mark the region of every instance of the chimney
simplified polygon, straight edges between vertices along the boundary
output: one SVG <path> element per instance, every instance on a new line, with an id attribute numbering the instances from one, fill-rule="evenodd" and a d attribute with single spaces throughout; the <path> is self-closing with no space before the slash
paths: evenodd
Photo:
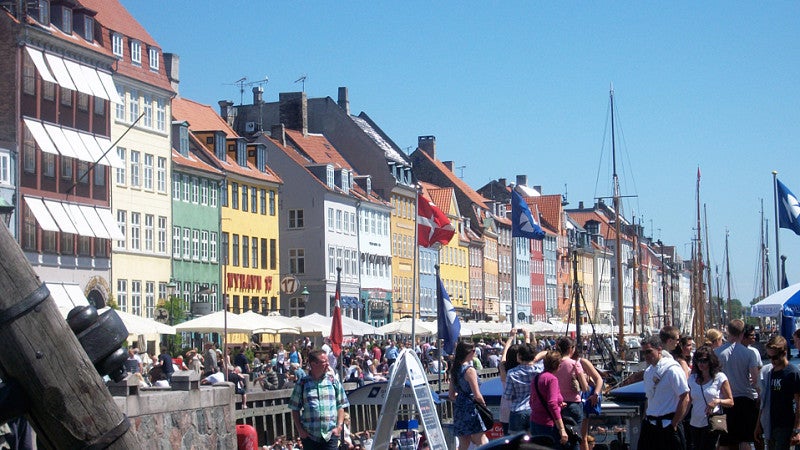
<path id="1" fill-rule="evenodd" d="M 232 115 L 233 107 L 233 102 L 228 100 L 219 100 L 218 103 L 220 107 L 220 115 L 223 120 L 230 124 L 233 114 Z"/>
<path id="2" fill-rule="evenodd" d="M 292 93 L 279 93 L 280 122 L 290 129 L 301 131 L 304 136 L 308 134 L 307 95 L 303 92 L 296 92 Z"/>
<path id="3" fill-rule="evenodd" d="M 584 209 L 584 203 L 583 201 L 579 201 L 579 209 L 582 209 L 580 210 Z"/>
<path id="4" fill-rule="evenodd" d="M 178 54 L 172 53 L 163 53 L 164 64 L 165 68 L 166 74 L 173 90 L 177 93 L 179 92 L 178 88 L 179 82 L 179 66 L 180 58 Z"/>
<path id="5" fill-rule="evenodd" d="M 253 96 L 253 105 L 259 105 L 263 103 L 263 87 L 259 86 L 256 86 L 252 88 Z"/>
<path id="6" fill-rule="evenodd" d="M 535 185 L 533 188 L 540 194 L 542 194 L 542 189 L 541 185 Z"/>
<path id="7" fill-rule="evenodd" d="M 454 164 L 454 162 L 452 161 L 444 161 L 443 164 L 452 172 L 453 172 Z"/>
<path id="8" fill-rule="evenodd" d="M 285 146 L 286 144 L 286 140 L 285 129 L 284 124 L 280 124 L 271 126 L 271 137 L 276 140 L 282 145 Z"/>
<path id="9" fill-rule="evenodd" d="M 350 108 L 348 88 L 346 87 L 338 87 L 338 105 L 344 110 L 345 114 L 350 115 Z"/>
<path id="10" fill-rule="evenodd" d="M 435 136 L 429 136 L 418 136 L 418 147 L 426 153 L 433 159 L 436 159 L 435 152 L 436 140 Z"/>
<path id="11" fill-rule="evenodd" d="M 507 179 L 505 178 L 499 178 L 498 181 L 498 183 L 504 187 L 508 186 L 507 185 Z"/>
<path id="12" fill-rule="evenodd" d="M 516 178 L 516 184 L 519 185 L 523 186 L 527 186 L 527 175 L 517 175 Z"/>

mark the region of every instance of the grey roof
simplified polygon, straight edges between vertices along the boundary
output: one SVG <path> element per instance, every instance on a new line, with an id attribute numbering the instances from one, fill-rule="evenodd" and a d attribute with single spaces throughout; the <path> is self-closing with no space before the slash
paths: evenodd
<path id="1" fill-rule="evenodd" d="M 360 128 L 375 142 L 377 146 L 383 150 L 386 158 L 393 161 L 407 166 L 408 162 L 401 153 L 382 137 L 380 133 L 375 130 L 365 119 L 355 116 L 351 116 L 352 119 L 356 124 Z"/>

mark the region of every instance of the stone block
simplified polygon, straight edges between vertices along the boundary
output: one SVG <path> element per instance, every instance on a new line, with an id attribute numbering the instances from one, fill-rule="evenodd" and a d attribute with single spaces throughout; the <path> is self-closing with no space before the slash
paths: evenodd
<path id="1" fill-rule="evenodd" d="M 175 372 L 172 376 L 171 385 L 172 390 L 177 391 L 182 391 L 199 390 L 200 380 L 200 375 L 195 371 L 189 370 Z"/>
<path id="2" fill-rule="evenodd" d="M 117 383 L 112 380 L 107 381 L 107 386 L 112 396 L 129 397 L 127 396 L 138 395 L 139 391 L 139 383 L 138 378 L 130 374 Z"/>

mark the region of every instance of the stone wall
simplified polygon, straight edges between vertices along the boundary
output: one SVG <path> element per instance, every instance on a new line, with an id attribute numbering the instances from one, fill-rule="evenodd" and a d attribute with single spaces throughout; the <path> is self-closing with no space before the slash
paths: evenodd
<path id="1" fill-rule="evenodd" d="M 136 394 L 124 397 L 115 395 L 114 399 L 118 406 L 128 417 L 142 444 L 141 449 L 235 449 L 237 445 L 236 426 L 234 416 L 235 399 L 232 385 L 224 383 L 213 386 L 206 386 L 188 391 L 156 390 L 140 390 Z"/>

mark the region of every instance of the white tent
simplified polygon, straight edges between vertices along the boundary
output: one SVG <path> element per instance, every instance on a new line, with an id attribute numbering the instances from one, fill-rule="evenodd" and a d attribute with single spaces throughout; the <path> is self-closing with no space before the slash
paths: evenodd
<path id="1" fill-rule="evenodd" d="M 240 333 L 251 334 L 254 330 L 247 319 L 243 319 L 238 315 L 230 312 L 218 311 L 211 314 L 207 315 L 176 325 L 175 328 L 178 332 L 218 333 L 224 333 L 226 329 L 228 333 Z M 227 327 L 225 323 L 227 319 Z"/>
<path id="2" fill-rule="evenodd" d="M 756 317 L 775 317 L 783 313 L 785 309 L 789 309 L 795 317 L 800 315 L 800 283 L 790 286 L 768 296 L 751 307 L 751 316 Z"/>
<path id="3" fill-rule="evenodd" d="M 397 321 L 394 321 L 377 328 L 377 334 L 388 335 L 396 334 L 407 335 L 411 335 L 412 323 L 412 318 L 404 318 Z M 427 322 L 420 320 L 416 320 L 415 325 L 415 334 L 418 336 L 430 336 L 438 332 L 437 325 L 435 322 Z"/>
<path id="4" fill-rule="evenodd" d="M 157 322 L 151 319 L 145 318 L 124 312 L 120 310 L 115 311 L 125 325 L 126 328 L 131 335 L 149 335 L 154 334 L 175 335 L 176 331 L 175 327 Z M 109 309 L 105 308 L 98 311 L 98 314 L 102 314 Z"/>
<path id="5" fill-rule="evenodd" d="M 247 321 L 252 328 L 254 333 L 285 334 L 301 334 L 300 328 L 291 323 L 288 319 L 281 316 L 274 316 L 270 315 L 266 316 L 258 314 L 252 311 L 248 311 L 240 315 L 241 318 Z"/>

